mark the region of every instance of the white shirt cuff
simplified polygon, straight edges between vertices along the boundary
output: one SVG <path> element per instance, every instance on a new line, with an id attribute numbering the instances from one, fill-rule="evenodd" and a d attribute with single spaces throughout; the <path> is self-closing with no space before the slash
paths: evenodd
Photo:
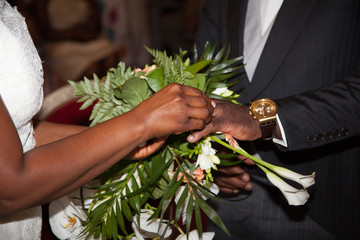
<path id="1" fill-rule="evenodd" d="M 276 143 L 285 147 L 289 146 L 287 144 L 286 137 L 282 124 L 278 115 L 277 113 L 276 115 L 277 123 L 280 129 L 281 134 L 282 138 L 283 139 L 274 138 L 272 139 L 274 143 Z"/>

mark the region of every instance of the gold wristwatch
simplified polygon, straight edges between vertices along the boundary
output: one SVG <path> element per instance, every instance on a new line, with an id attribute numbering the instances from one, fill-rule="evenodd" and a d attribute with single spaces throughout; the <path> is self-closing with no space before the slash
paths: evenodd
<path id="1" fill-rule="evenodd" d="M 276 122 L 277 106 L 275 102 L 268 98 L 262 98 L 264 99 L 259 99 L 252 102 L 251 106 L 249 108 L 249 112 L 253 119 L 258 121 L 260 128 L 262 132 L 262 138 L 266 140 L 271 139 L 275 137 L 276 126 Z"/>

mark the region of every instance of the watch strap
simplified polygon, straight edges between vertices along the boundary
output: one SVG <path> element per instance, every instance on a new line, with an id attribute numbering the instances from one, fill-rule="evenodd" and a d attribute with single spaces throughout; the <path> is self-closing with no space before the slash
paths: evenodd
<path id="1" fill-rule="evenodd" d="M 276 127 L 276 121 L 274 121 L 270 122 L 264 123 L 260 125 L 260 128 L 262 132 L 262 139 L 267 140 L 269 140 L 275 137 Z"/>

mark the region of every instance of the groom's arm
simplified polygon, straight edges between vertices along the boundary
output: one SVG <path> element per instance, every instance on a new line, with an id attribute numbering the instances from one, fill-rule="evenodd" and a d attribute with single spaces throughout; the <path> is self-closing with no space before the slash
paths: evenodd
<path id="1" fill-rule="evenodd" d="M 306 92 L 301 94 L 276 100 L 278 107 L 278 113 L 284 128 L 288 145 L 288 150 L 295 150 L 311 148 L 338 141 L 355 136 L 360 134 L 360 60 L 356 71 L 349 77 L 332 85 L 315 90 Z"/>

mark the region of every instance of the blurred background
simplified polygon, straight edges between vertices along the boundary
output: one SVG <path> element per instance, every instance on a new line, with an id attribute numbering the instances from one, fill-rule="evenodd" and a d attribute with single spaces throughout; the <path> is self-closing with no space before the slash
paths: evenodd
<path id="1" fill-rule="evenodd" d="M 46 95 L 67 84 L 67 80 L 81 81 L 85 76 L 91 79 L 94 72 L 100 77 L 106 75 L 106 70 L 117 65 L 118 61 L 124 61 L 128 67 L 141 67 L 147 64 L 151 64 L 151 57 L 143 46 L 164 50 L 169 53 L 178 52 L 179 48 L 191 50 L 193 46 L 195 34 L 197 28 L 199 16 L 205 0 L 7 0 L 11 5 L 16 6 L 25 18 L 32 36 L 43 62 L 45 82 L 44 89 Z"/>

